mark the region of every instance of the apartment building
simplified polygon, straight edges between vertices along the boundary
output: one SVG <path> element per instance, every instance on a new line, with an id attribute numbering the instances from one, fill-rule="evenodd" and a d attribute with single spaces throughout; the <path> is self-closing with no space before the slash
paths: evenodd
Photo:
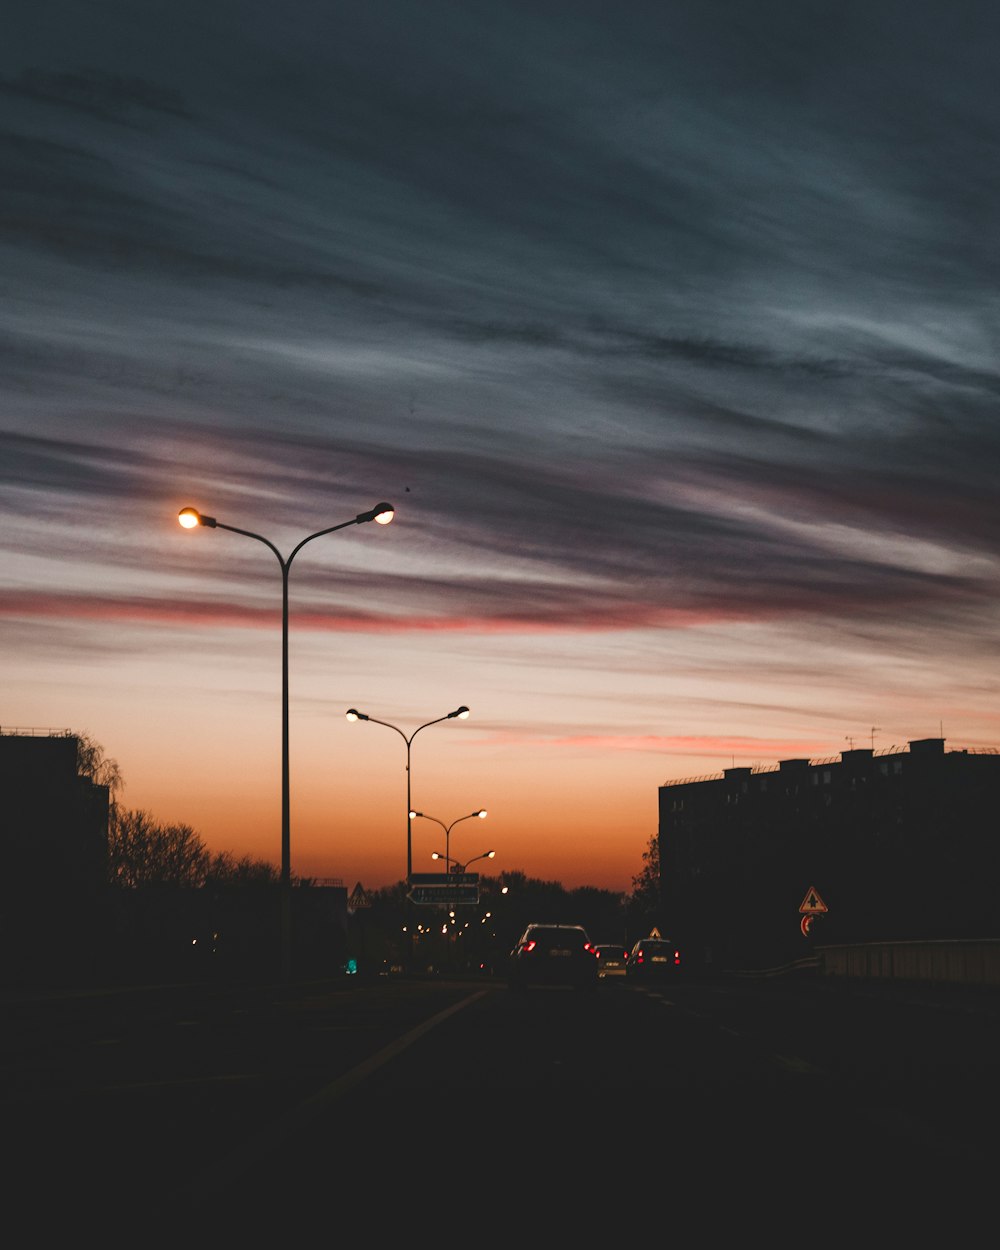
<path id="1" fill-rule="evenodd" d="M 788 759 L 768 767 L 733 767 L 716 776 L 669 781 L 660 786 L 658 838 L 664 919 L 672 936 L 685 944 L 692 962 L 746 967 L 795 959 L 819 943 L 984 937 L 1000 933 L 1000 831 L 997 818 L 1000 751 L 946 750 L 944 738 L 911 740 L 905 748 L 853 749 L 824 760 Z"/>
<path id="2" fill-rule="evenodd" d="M 0 878 L 3 904 L 0 920 L 7 979 L 84 959 L 98 937 L 106 902 L 109 790 L 79 773 L 77 765 L 78 738 L 67 731 L 0 728 Z"/>

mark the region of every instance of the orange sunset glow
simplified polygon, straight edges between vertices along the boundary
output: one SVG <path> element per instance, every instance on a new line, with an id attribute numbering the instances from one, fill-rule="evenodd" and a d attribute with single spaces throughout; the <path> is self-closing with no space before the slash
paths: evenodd
<path id="1" fill-rule="evenodd" d="M 452 854 L 463 860 L 496 849 L 485 869 L 627 893 L 658 826 L 658 786 L 672 780 L 941 736 L 951 749 L 1000 749 L 1000 523 L 997 519 L 995 184 L 985 139 L 996 127 L 995 65 L 970 25 L 908 57 L 873 13 L 833 16 L 828 40 L 795 16 L 660 12 L 547 14 L 521 5 L 504 20 L 437 5 L 418 32 L 361 4 L 321 20 L 319 5 L 293 22 L 262 8 L 249 20 L 182 2 L 124 22 L 114 40 L 72 5 L 48 22 L 25 5 L 2 68 L 6 102 L 4 277 L 0 643 L 3 728 L 84 733 L 121 767 L 124 806 L 193 828 L 209 849 L 280 863 L 282 828 L 282 589 L 287 574 L 290 872 L 378 889 L 407 875 L 408 799 L 445 824 L 482 806 L 489 818 L 454 828 Z M 422 820 L 412 830 L 413 871 L 431 872 L 442 831 Z M 388 502 L 391 525 L 358 520 Z M 186 508 L 218 525 L 177 523 Z M 431 724 L 464 703 L 470 717 Z"/>

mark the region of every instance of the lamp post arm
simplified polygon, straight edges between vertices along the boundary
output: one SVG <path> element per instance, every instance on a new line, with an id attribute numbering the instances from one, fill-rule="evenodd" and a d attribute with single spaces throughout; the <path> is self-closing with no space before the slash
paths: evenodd
<path id="1" fill-rule="evenodd" d="M 471 711 L 466 705 L 462 705 L 447 714 L 420 725 L 409 736 L 396 725 L 376 718 L 352 708 L 347 711 L 348 720 L 363 720 L 382 725 L 391 729 L 403 739 L 406 749 L 406 808 L 407 818 L 406 841 L 406 879 L 408 887 L 412 883 L 413 871 L 412 831 L 411 746 L 414 738 L 423 729 L 448 720 L 459 718 L 466 719 Z M 373 520 L 382 523 L 386 510 L 391 510 L 387 504 L 379 504 L 370 513 L 360 514 L 354 519 L 357 523 Z M 192 508 L 187 516 L 197 516 Z M 412 935 L 409 955 L 412 961 Z M 448 828 L 442 824 L 447 836 Z"/>
<path id="2" fill-rule="evenodd" d="M 365 717 L 369 722 L 379 724 L 394 730 L 404 741 L 406 750 L 407 810 L 407 883 L 412 880 L 412 840 L 410 834 L 409 812 L 412 808 L 411 781 L 411 746 L 416 734 L 423 729 L 450 719 L 454 718 L 455 713 L 451 713 L 421 725 L 408 736 L 397 726 L 370 716 Z"/>
<path id="3" fill-rule="evenodd" d="M 256 533 L 229 525 L 210 518 L 203 518 L 202 524 L 206 525 L 211 521 L 211 528 L 217 528 L 253 538 L 266 546 L 273 552 L 282 568 L 283 572 L 287 572 L 287 566 L 290 562 L 290 558 L 286 561 L 276 546 L 267 538 Z"/>
<path id="4" fill-rule="evenodd" d="M 414 730 L 407 741 L 409 745 L 418 733 L 423 729 L 452 718 L 450 714 L 425 723 Z"/>
<path id="5" fill-rule="evenodd" d="M 409 745 L 409 741 L 404 733 L 396 726 L 388 722 L 381 721 L 374 717 L 367 715 L 362 718 L 372 723 L 379 724 L 392 729 Z"/>
<path id="6" fill-rule="evenodd" d="M 316 538 L 360 523 L 362 517 L 360 516 L 350 520 L 324 529 L 310 535 L 300 541 L 292 551 L 287 559 L 287 564 L 291 564 L 293 558 L 304 545 Z"/>
<path id="7" fill-rule="evenodd" d="M 277 559 L 282 574 L 282 633 L 281 712 L 282 716 L 281 809 L 281 977 L 287 982 L 291 975 L 292 923 L 291 918 L 290 783 L 289 748 L 289 597 L 288 586 L 290 565 L 297 552 L 307 543 L 316 538 L 356 524 L 374 521 L 385 524 L 392 520 L 394 510 L 390 504 L 383 502 L 349 520 L 322 529 L 301 540 L 286 559 L 272 541 L 258 533 L 224 523 L 191 507 L 182 508 L 178 516 L 179 523 L 187 529 L 197 526 L 213 529 L 221 529 L 251 538 L 267 547 Z"/>

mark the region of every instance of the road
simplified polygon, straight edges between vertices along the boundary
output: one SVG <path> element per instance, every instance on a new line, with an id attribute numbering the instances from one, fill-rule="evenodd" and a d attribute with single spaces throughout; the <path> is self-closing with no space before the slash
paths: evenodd
<path id="1" fill-rule="evenodd" d="M 500 980 L 339 982 L 265 988 L 202 984 L 73 995 L 15 996 L 5 1003 L 4 1122 L 15 1150 L 5 1172 L 10 1198 L 30 1204 L 39 1221 L 124 1219 L 164 1230 L 219 1229 L 230 1236 L 314 1235 L 318 1226 L 382 1240 L 384 1234 L 466 1235 L 487 1216 L 533 1241 L 571 1236 L 644 1240 L 642 1212 L 658 1240 L 665 1220 L 721 1236 L 759 1234 L 806 1241 L 871 1233 L 927 1235 L 939 1220 L 951 1241 L 992 1199 L 1000 1158 L 995 1131 L 1000 1104 L 1000 1007 L 996 993 L 782 981 L 693 981 L 657 989 L 603 981 L 595 993 L 553 989 L 513 995 Z"/>

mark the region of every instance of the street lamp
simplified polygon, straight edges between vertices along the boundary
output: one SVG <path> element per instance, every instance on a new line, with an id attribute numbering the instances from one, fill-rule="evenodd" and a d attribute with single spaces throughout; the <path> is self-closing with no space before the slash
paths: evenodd
<path id="1" fill-rule="evenodd" d="M 448 825 L 436 818 L 417 811 L 409 811 L 410 820 L 420 818 L 431 820 L 440 825 L 445 831 L 445 839 L 446 849 L 444 857 L 450 870 L 452 862 L 450 858 L 450 831 L 457 823 L 473 818 L 485 819 L 488 813 L 485 809 L 479 809 L 455 820 Z M 485 853 L 491 857 L 495 852 Z M 478 856 L 475 858 L 482 858 L 486 856 Z M 432 857 L 439 858 L 436 854 Z"/>
<path id="2" fill-rule="evenodd" d="M 379 724 L 392 729 L 403 738 L 406 748 L 407 802 L 407 832 L 406 836 L 407 852 L 407 883 L 408 889 L 412 884 L 412 842 L 410 821 L 413 815 L 411 811 L 411 772 L 410 768 L 411 744 L 417 733 L 430 726 L 454 718 L 467 719 L 470 714 L 470 709 L 463 705 L 444 716 L 421 725 L 408 736 L 398 726 L 374 718 L 353 708 L 347 710 L 346 717 L 349 722 L 364 721 Z"/>
<path id="3" fill-rule="evenodd" d="M 184 507 L 178 515 L 179 524 L 186 529 L 201 527 L 226 530 L 252 538 L 268 547 L 278 560 L 282 577 L 282 820 L 281 847 L 281 978 L 287 982 L 291 975 L 291 900 L 290 833 L 288 651 L 288 575 L 293 558 L 305 544 L 319 537 L 353 525 L 374 521 L 381 525 L 388 525 L 394 517 L 394 507 L 383 501 L 367 512 L 360 513 L 350 520 L 318 531 L 301 540 L 286 559 L 270 540 L 256 533 L 219 522 L 216 518 L 204 515 L 192 507 Z"/>
<path id="4" fill-rule="evenodd" d="M 495 857 L 495 850 L 490 850 L 467 861 L 463 864 L 455 860 L 450 860 L 447 855 L 443 855 L 436 852 L 432 853 L 431 858 L 436 860 L 440 859 L 444 859 L 450 866 L 448 870 L 457 873 L 463 873 L 467 871 L 469 865 L 481 859 L 487 858 L 491 859 Z"/>
<path id="5" fill-rule="evenodd" d="M 485 858 L 492 858 L 496 855 L 494 850 L 487 851 L 462 864 L 450 857 L 450 832 L 454 825 L 464 820 L 475 818 L 485 819 L 487 815 L 486 809 L 479 809 L 446 825 L 436 818 L 421 812 L 410 811 L 410 819 L 421 818 L 431 820 L 440 825 L 445 831 L 446 851 L 443 855 L 437 852 L 432 853 L 432 859 L 445 861 L 448 874 L 460 874 L 465 872 L 469 864 Z M 455 905 L 453 901 L 448 908 L 448 920 L 444 930 L 447 932 L 447 923 L 455 924 Z M 454 951 L 449 956 L 449 963 L 454 965 Z"/>

